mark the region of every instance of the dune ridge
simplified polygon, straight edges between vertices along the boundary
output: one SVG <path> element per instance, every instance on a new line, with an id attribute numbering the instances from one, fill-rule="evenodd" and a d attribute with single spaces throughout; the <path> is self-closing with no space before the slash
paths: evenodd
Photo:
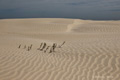
<path id="1" fill-rule="evenodd" d="M 120 78 L 120 35 L 120 21 L 98 21 L 86 20 L 76 19 L 48 18 L 42 18 L 38 19 L 32 18 L 34 19 L 6 19 L 0 20 L 0 80 L 119 80 Z M 62 44 L 63 41 L 66 41 L 65 45 L 62 46 L 62 48 L 57 48 L 55 52 L 53 53 L 45 53 L 42 51 L 37 50 L 42 42 L 46 42 L 50 47 L 53 43 L 57 43 L 58 45 Z M 24 49 L 24 45 L 28 46 L 32 45 L 30 44 L 33 44 L 32 50 L 28 51 L 26 50 L 28 49 Z M 19 50 L 18 47 L 21 43 L 21 47 Z"/>

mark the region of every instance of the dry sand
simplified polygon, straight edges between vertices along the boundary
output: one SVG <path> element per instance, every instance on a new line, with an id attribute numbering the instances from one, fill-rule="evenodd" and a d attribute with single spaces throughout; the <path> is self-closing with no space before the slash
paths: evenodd
<path id="1" fill-rule="evenodd" d="M 120 21 L 93 21 L 89 20 L 71 19 L 62 19 L 52 18 L 54 19 L 46 18 L 42 18 L 40 19 L 1 19 L 0 22 L 0 80 L 120 80 Z M 48 46 L 52 46 L 53 43 L 58 43 L 56 44 L 60 45 L 64 42 L 62 41 L 66 41 L 66 43 L 61 47 L 63 48 L 56 48 L 55 52 L 51 53 L 48 52 L 48 50 L 45 54 L 43 51 L 37 50 L 42 42 L 46 42 Z M 32 44 L 33 45 L 31 50 L 29 51 L 28 52 L 26 48 L 24 49 L 25 44 L 27 48 L 29 46 Z M 20 50 L 18 47 L 21 44 Z"/>

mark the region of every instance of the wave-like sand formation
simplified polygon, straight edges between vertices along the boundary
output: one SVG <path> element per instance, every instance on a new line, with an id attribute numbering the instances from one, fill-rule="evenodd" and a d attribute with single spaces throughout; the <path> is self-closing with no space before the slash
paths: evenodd
<path id="1" fill-rule="evenodd" d="M 89 20 L 71 19 L 62 19 L 56 18 L 52 19 L 48 18 L 42 18 L 40 19 L 6 19 L 0 20 L 0 80 L 119 80 L 120 78 L 120 25 L 120 21 L 93 21 Z M 56 48 L 55 52 L 51 53 L 47 52 L 45 53 L 42 51 L 37 50 L 42 42 L 46 42 L 50 47 L 53 43 L 57 43 L 58 45 L 62 44 L 63 41 L 66 41 L 65 45 L 62 46 L 62 48 Z M 26 50 L 28 49 L 24 49 L 24 45 L 29 46 L 32 44 L 33 45 L 32 49 L 29 51 Z M 18 47 L 21 43 L 21 47 L 19 49 Z"/>

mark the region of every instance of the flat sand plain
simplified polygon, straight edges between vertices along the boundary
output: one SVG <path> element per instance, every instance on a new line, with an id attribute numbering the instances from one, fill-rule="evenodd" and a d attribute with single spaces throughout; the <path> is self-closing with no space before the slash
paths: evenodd
<path id="1" fill-rule="evenodd" d="M 0 80 L 120 80 L 120 21 L 95 21 L 89 20 L 73 19 L 51 18 L 34 18 L 30 19 L 1 19 L 0 22 Z M 55 48 L 55 52 L 49 53 L 49 49 L 48 49 L 45 54 L 44 51 L 37 50 L 42 42 L 46 42 L 47 46 L 52 46 L 53 42 L 58 44 L 57 48 Z M 59 44 L 60 46 L 63 42 L 63 41 L 67 42 L 60 48 L 58 48 Z M 27 50 L 28 48 L 31 44 L 33 45 L 31 50 L 29 51 Z M 21 45 L 20 48 L 19 47 L 18 49 L 19 45 Z"/>

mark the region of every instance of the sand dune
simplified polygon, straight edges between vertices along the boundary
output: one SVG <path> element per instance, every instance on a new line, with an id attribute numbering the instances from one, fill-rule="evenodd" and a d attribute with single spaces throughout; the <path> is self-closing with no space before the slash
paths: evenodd
<path id="1" fill-rule="evenodd" d="M 0 22 L 0 80 L 119 80 L 120 78 L 120 25 L 120 21 L 96 21 L 88 20 L 72 19 L 52 18 L 54 19 L 46 18 L 43 18 L 39 19 L 1 19 Z M 51 53 L 50 54 L 48 50 L 45 54 L 43 51 L 37 50 L 42 42 L 46 42 L 48 46 L 52 46 L 53 43 L 58 43 L 56 44 L 60 45 L 64 42 L 62 41 L 66 41 L 65 45 L 62 46 L 62 48 L 56 48 L 55 52 Z M 27 51 L 28 46 L 32 45 L 30 44 L 34 45 L 30 51 Z M 18 47 L 21 43 L 21 47 L 19 49 Z M 26 48 L 24 49 L 25 44 Z"/>

